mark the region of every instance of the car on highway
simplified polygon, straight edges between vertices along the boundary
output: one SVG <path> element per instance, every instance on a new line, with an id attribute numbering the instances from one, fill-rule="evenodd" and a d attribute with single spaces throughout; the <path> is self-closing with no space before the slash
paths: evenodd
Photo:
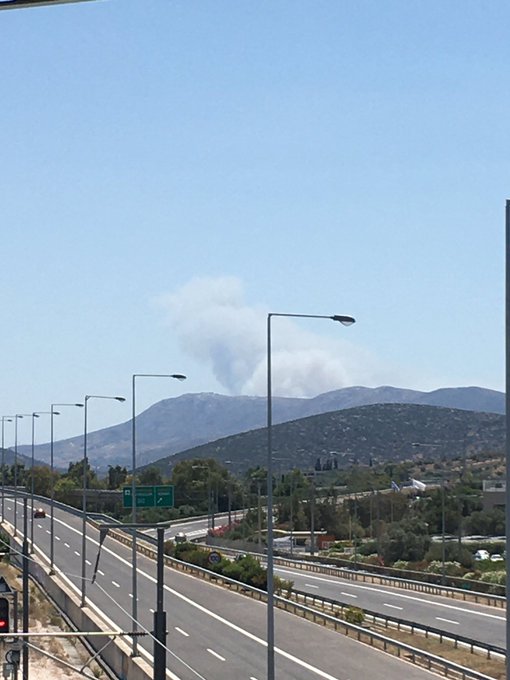
<path id="1" fill-rule="evenodd" d="M 46 513 L 44 509 L 39 507 L 35 509 L 33 514 L 34 516 L 34 518 L 44 518 L 46 517 Z"/>
<path id="2" fill-rule="evenodd" d="M 187 537 L 185 533 L 183 532 L 178 532 L 175 536 L 174 540 L 176 544 L 177 543 L 183 543 L 187 541 Z"/>

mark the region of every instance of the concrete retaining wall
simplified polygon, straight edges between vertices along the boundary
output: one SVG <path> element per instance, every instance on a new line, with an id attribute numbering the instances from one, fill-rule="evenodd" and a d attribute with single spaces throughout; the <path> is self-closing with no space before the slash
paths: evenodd
<path id="1" fill-rule="evenodd" d="M 56 575 L 51 577 L 45 568 L 34 560 L 29 560 L 29 573 L 62 611 L 68 616 L 76 630 L 89 632 L 105 630 L 105 624 L 89 607 L 81 608 L 78 596 Z M 117 676 L 121 680 L 152 680 L 153 674 L 152 666 L 141 658 L 131 658 L 131 639 L 126 640 L 116 637 L 101 653 L 101 657 Z M 95 651 L 99 651 L 109 640 L 108 636 L 87 637 L 87 642 Z M 12 544 L 20 551 L 21 547 L 18 542 L 13 540 Z M 19 558 L 11 561 L 19 564 Z"/>

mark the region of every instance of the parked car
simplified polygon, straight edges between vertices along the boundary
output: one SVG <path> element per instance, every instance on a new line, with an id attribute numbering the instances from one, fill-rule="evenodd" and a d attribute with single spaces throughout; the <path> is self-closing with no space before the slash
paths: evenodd
<path id="1" fill-rule="evenodd" d="M 42 508 L 36 508 L 34 511 L 34 518 L 44 518 L 46 517 L 46 513 L 44 509 Z"/>
<path id="2" fill-rule="evenodd" d="M 493 562 L 503 562 L 504 560 L 504 559 L 501 554 L 494 554 L 490 556 L 490 561 Z"/>
<path id="3" fill-rule="evenodd" d="M 488 560 L 490 559 L 490 555 L 488 551 L 483 549 L 481 550 L 477 550 L 474 556 L 475 561 L 481 561 Z"/>

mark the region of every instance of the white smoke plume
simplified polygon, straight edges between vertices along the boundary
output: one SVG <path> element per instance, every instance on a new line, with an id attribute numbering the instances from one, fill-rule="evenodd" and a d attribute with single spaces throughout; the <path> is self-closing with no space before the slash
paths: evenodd
<path id="1" fill-rule="evenodd" d="M 249 305 L 245 302 L 242 282 L 235 277 L 196 278 L 173 293 L 159 297 L 158 302 L 164 309 L 184 351 L 193 358 L 210 365 L 218 381 L 232 394 L 260 395 L 265 393 L 267 364 L 266 327 L 267 310 Z M 336 339 L 326 338 L 308 330 L 295 320 L 286 318 L 274 318 L 272 322 L 272 374 L 274 395 L 302 397 L 314 395 L 347 386 L 372 383 L 376 371 L 373 359 L 364 351 L 356 348 L 341 336 Z"/>

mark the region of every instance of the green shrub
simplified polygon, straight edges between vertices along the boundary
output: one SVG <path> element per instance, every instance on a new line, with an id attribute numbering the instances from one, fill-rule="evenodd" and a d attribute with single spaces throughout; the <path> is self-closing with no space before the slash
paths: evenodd
<path id="1" fill-rule="evenodd" d="M 349 623 L 356 625 L 362 625 L 364 621 L 364 613 L 362 609 L 357 607 L 348 607 L 344 613 L 344 619 Z"/>
<path id="2" fill-rule="evenodd" d="M 288 580 L 283 579 L 277 576 L 274 576 L 274 591 L 276 595 L 282 596 L 284 594 L 288 599 L 290 596 L 294 585 L 294 581 Z"/>
<path id="3" fill-rule="evenodd" d="M 463 570 L 462 566 L 459 562 L 447 561 L 444 565 L 444 571 L 446 575 L 453 576 L 462 576 Z M 443 565 L 441 561 L 435 560 L 430 563 L 426 569 L 427 573 L 443 574 Z"/>
<path id="4" fill-rule="evenodd" d="M 393 568 L 399 569 L 403 569 L 405 570 L 409 568 L 409 561 L 403 560 L 398 560 L 393 564 Z"/>
<path id="5" fill-rule="evenodd" d="M 505 585 L 506 579 L 506 571 L 500 571 L 493 571 L 487 572 L 481 575 L 480 581 L 487 583 L 498 585 Z"/>

